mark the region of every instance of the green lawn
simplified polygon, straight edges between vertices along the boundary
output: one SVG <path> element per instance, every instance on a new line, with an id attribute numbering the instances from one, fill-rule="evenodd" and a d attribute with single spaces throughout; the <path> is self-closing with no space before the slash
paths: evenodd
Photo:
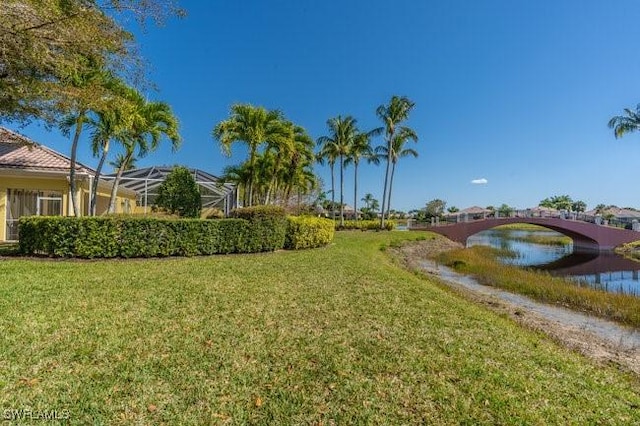
<path id="1" fill-rule="evenodd" d="M 418 235 L 406 232 L 379 233 L 351 232 L 337 234 L 335 244 L 327 248 L 295 252 L 182 259 L 77 262 L 15 259 L 0 261 L 0 409 L 69 410 L 72 423 L 125 424 L 333 424 L 363 423 L 368 424 L 640 424 L 640 383 L 610 367 L 599 367 L 540 336 L 522 329 L 507 319 L 473 305 L 421 277 L 398 268 L 381 248 Z"/>

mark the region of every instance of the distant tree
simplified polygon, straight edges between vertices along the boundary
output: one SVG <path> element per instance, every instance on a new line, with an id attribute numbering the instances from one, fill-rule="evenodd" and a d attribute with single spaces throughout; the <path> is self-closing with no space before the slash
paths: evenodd
<path id="1" fill-rule="evenodd" d="M 553 196 L 540 201 L 539 206 L 543 207 L 552 208 L 559 210 L 564 210 L 571 211 L 574 203 L 573 199 L 568 195 L 556 195 L 558 196 Z"/>
<path id="2" fill-rule="evenodd" d="M 361 209 L 364 219 L 373 219 L 376 217 L 376 213 L 380 207 L 378 199 L 375 199 L 371 193 L 367 193 L 361 200 L 365 203 L 365 207 Z"/>
<path id="3" fill-rule="evenodd" d="M 608 207 L 604 204 L 598 204 L 597 206 L 596 204 L 595 210 L 596 214 L 603 214 L 603 213 L 607 208 Z"/>
<path id="4" fill-rule="evenodd" d="M 640 130 L 640 104 L 638 104 L 635 111 L 628 108 L 624 108 L 624 115 L 614 116 L 608 123 L 608 127 L 614 130 L 614 134 L 617 139 L 627 134 Z"/>
<path id="5" fill-rule="evenodd" d="M 429 219 L 433 217 L 442 217 L 444 213 L 446 206 L 446 202 L 440 199 L 435 199 L 430 201 L 426 204 L 425 211 L 425 219 Z"/>
<path id="6" fill-rule="evenodd" d="M 172 214 L 177 214 L 182 217 L 199 218 L 202 207 L 200 189 L 192 174 L 187 167 L 180 166 L 176 166 L 167 176 L 163 183 L 159 187 L 155 205 L 164 209 Z"/>
<path id="7" fill-rule="evenodd" d="M 583 201 L 578 200 L 578 201 L 573 202 L 571 209 L 573 211 L 581 213 L 581 212 L 585 212 L 587 207 L 587 204 Z"/>
<path id="8" fill-rule="evenodd" d="M 454 206 L 450 206 L 452 207 L 447 208 L 447 211 L 452 214 L 455 213 L 457 213 L 459 210 L 460 209 Z"/>
<path id="9" fill-rule="evenodd" d="M 497 212 L 503 217 L 507 217 L 511 215 L 514 212 L 514 208 L 504 203 L 497 209 Z"/>

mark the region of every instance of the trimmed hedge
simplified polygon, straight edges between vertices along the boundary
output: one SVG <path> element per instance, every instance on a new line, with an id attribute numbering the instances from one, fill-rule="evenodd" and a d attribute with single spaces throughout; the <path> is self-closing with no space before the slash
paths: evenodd
<path id="1" fill-rule="evenodd" d="M 335 226 L 336 230 L 380 230 L 380 224 L 379 220 L 345 220 L 343 226 L 340 226 L 339 221 L 336 221 Z M 389 231 L 395 229 L 396 225 L 394 221 L 386 220 L 384 229 Z"/>
<path id="2" fill-rule="evenodd" d="M 270 251 L 283 248 L 287 231 L 287 219 L 285 211 L 282 207 L 274 206 L 255 206 L 238 209 L 231 212 L 231 217 L 236 218 L 250 222 L 252 226 L 251 232 L 247 234 L 247 244 L 251 252 Z"/>
<path id="3" fill-rule="evenodd" d="M 287 248 L 299 248 L 316 247 L 330 242 L 333 236 L 326 233 L 326 225 L 302 221 L 304 226 L 298 224 L 295 219 L 287 219 L 282 209 L 258 207 L 239 210 L 233 214 L 237 217 L 219 220 L 189 219 L 170 219 L 147 217 L 110 216 L 104 217 L 45 217 L 41 216 L 21 217 L 19 221 L 19 249 L 22 254 L 42 254 L 57 257 L 72 257 L 89 258 L 186 256 L 273 251 L 284 248 L 287 240 Z"/>
<path id="4" fill-rule="evenodd" d="M 329 244 L 333 239 L 335 231 L 335 227 L 332 220 L 321 218 L 305 216 L 295 217 L 288 217 L 288 229 L 285 241 L 285 249 L 303 249 L 319 247 Z"/>

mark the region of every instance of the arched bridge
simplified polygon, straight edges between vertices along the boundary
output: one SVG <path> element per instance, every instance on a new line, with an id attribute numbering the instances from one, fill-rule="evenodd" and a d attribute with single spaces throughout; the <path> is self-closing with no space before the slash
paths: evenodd
<path id="1" fill-rule="evenodd" d="M 482 231 L 502 225 L 520 223 L 539 225 L 558 232 L 572 238 L 575 251 L 606 251 L 611 250 L 620 245 L 640 240 L 640 232 L 615 227 L 605 226 L 583 221 L 558 218 L 536 217 L 509 217 L 507 218 L 491 218 L 432 226 L 410 226 L 410 230 L 425 229 L 440 234 L 454 241 L 466 244 L 468 237 Z"/>

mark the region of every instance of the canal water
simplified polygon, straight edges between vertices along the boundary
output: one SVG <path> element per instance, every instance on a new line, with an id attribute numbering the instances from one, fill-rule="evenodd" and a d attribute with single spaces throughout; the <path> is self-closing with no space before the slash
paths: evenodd
<path id="1" fill-rule="evenodd" d="M 533 237 L 561 237 L 563 235 L 550 230 L 534 230 L 492 229 L 470 236 L 467 242 L 467 246 L 484 245 L 506 250 L 513 255 L 498 258 L 504 263 L 544 270 L 553 275 L 566 277 L 576 284 L 612 292 L 630 294 L 640 297 L 640 263 L 629 260 L 614 253 L 574 253 L 572 244 L 564 245 L 541 244 L 524 241 Z"/>

